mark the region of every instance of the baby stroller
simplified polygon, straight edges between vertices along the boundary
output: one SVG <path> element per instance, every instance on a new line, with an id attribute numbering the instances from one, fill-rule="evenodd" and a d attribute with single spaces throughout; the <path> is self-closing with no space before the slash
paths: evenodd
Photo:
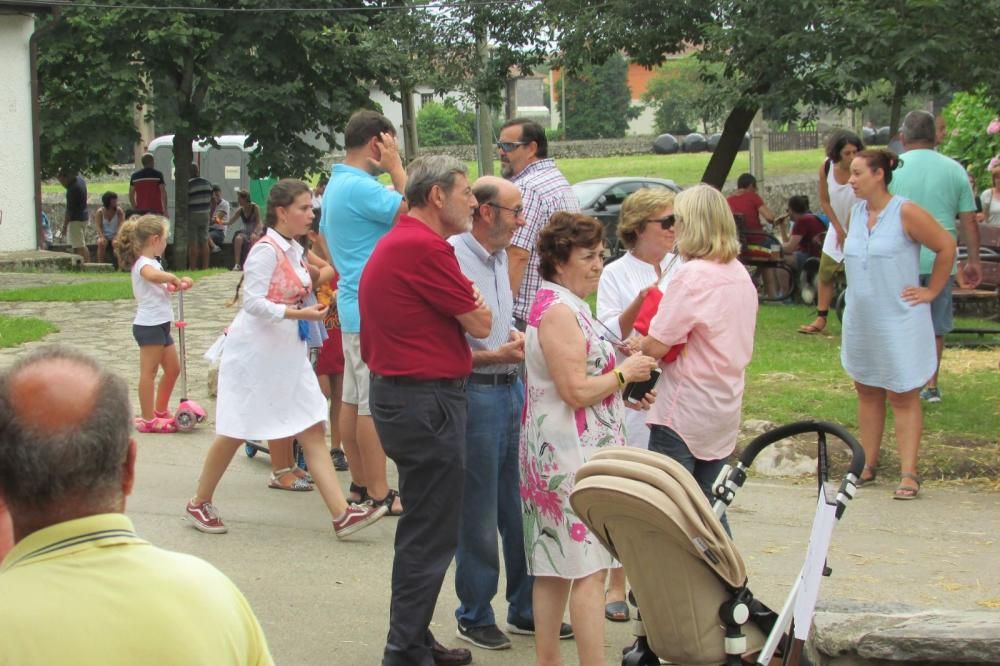
<path id="1" fill-rule="evenodd" d="M 662 659 L 683 665 L 740 665 L 744 660 L 767 665 L 779 653 L 783 664 L 798 664 L 811 624 L 821 575 L 830 575 L 825 560 L 833 527 L 852 498 L 864 463 L 864 451 L 844 428 L 824 422 L 804 421 L 786 425 L 757 437 L 749 444 L 735 466 L 725 466 L 714 486 L 714 504 L 710 506 L 693 477 L 679 463 L 658 453 L 632 448 L 605 449 L 580 468 L 570 502 L 581 520 L 624 566 L 632 585 L 633 602 L 639 606 L 635 644 L 624 651 L 622 666 L 656 666 Z M 817 510 L 805 563 L 787 600 L 777 614 L 755 598 L 750 590 L 744 563 L 719 519 L 744 483 L 750 466 L 761 450 L 785 438 L 806 433 L 817 433 L 819 490 Z M 827 434 L 839 439 L 850 449 L 851 459 L 848 473 L 837 489 L 828 485 Z"/>

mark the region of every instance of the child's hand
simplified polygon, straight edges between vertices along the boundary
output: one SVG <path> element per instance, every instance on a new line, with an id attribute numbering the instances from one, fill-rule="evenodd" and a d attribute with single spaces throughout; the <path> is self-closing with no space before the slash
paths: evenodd
<path id="1" fill-rule="evenodd" d="M 180 278 L 180 289 L 185 290 L 189 289 L 194 285 L 193 280 L 189 277 L 184 277 Z"/>

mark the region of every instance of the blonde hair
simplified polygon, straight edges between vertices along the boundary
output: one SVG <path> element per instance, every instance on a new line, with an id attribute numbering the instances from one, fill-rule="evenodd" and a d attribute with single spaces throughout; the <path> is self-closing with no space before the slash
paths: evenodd
<path id="1" fill-rule="evenodd" d="M 169 223 L 165 217 L 155 214 L 146 214 L 138 217 L 133 216 L 124 222 L 118 231 L 113 241 L 113 248 L 115 255 L 122 270 L 129 270 L 141 254 L 143 249 L 153 236 L 167 236 L 169 229 Z"/>
<path id="2" fill-rule="evenodd" d="M 673 191 L 663 188 L 652 188 L 644 187 L 627 196 L 621 207 L 616 233 L 624 246 L 630 249 L 634 247 L 638 240 L 638 236 L 645 228 L 648 219 L 662 209 L 674 203 L 676 195 Z"/>
<path id="3" fill-rule="evenodd" d="M 702 258 L 720 263 L 727 263 L 738 256 L 740 248 L 737 230 L 732 212 L 724 196 L 716 189 L 708 185 L 700 184 L 681 192 L 674 201 L 674 213 L 678 220 L 675 248 L 684 259 Z"/>

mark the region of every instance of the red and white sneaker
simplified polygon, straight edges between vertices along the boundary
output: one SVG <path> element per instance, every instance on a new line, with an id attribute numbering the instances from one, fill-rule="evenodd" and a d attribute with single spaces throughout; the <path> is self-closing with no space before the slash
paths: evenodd
<path id="1" fill-rule="evenodd" d="M 192 501 L 189 501 L 186 507 L 186 512 L 194 527 L 202 532 L 215 534 L 226 533 L 228 529 L 220 518 L 214 505 L 209 502 L 204 502 L 196 504 Z"/>
<path id="2" fill-rule="evenodd" d="M 375 507 L 365 504 L 355 505 L 349 504 L 342 519 L 332 521 L 337 538 L 343 538 L 374 523 L 387 513 L 388 507 L 382 505 Z"/>

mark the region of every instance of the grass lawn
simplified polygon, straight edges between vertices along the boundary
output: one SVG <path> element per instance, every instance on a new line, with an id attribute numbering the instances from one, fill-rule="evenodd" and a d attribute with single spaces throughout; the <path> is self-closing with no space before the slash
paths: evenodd
<path id="1" fill-rule="evenodd" d="M 58 330 L 56 326 L 44 320 L 33 318 L 13 317 L 0 315 L 0 348 L 14 347 L 23 343 L 38 340 L 49 334 Z"/>
<path id="2" fill-rule="evenodd" d="M 95 194 L 100 195 L 107 191 L 113 191 L 119 195 L 119 204 L 127 207 L 128 203 L 129 181 L 125 180 L 120 181 L 98 182 L 88 182 L 88 194 Z M 65 193 L 65 189 L 59 182 L 43 183 L 42 188 L 43 194 L 48 193 Z"/>
<path id="3" fill-rule="evenodd" d="M 74 284 L 52 285 L 14 289 L 0 291 L 0 301 L 23 302 L 27 301 L 66 302 L 121 300 L 133 298 L 129 273 L 122 272 L 109 275 L 105 275 Z M 225 269 L 211 269 L 200 271 L 182 271 L 181 276 L 189 276 L 196 281 L 200 278 L 225 272 Z"/>
<path id="4" fill-rule="evenodd" d="M 799 325 L 813 321 L 814 309 L 806 306 L 762 305 L 759 310 L 753 360 L 748 368 L 743 407 L 743 420 L 758 419 L 779 423 L 808 419 L 837 422 L 857 434 L 857 401 L 852 382 L 840 364 L 840 322 L 831 314 L 826 335 L 803 335 L 797 332 Z M 1000 394 L 1000 347 L 979 349 L 945 348 L 939 382 L 944 398 L 942 404 L 924 404 L 925 430 L 921 445 L 922 467 L 931 475 L 959 478 L 970 476 L 995 476 L 1000 474 Z M 892 479 L 892 470 L 897 463 L 890 410 L 880 464 Z M 996 328 L 1000 340 L 1000 325 L 980 320 L 956 318 L 956 326 Z M 587 300 L 594 306 L 594 296 Z M 960 339 L 950 335 L 947 340 Z"/>

